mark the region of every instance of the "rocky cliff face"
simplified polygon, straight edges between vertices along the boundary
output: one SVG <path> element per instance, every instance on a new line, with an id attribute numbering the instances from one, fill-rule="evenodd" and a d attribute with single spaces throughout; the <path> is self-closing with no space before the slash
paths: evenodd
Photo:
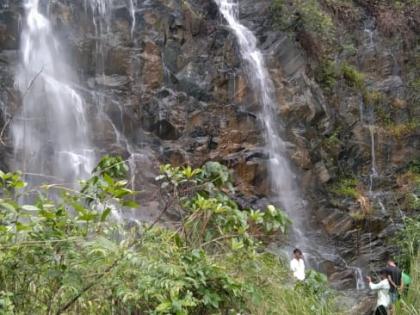
<path id="1" fill-rule="evenodd" d="M 306 198 L 316 220 L 334 241 L 346 259 L 370 269 L 396 251 L 385 242 L 399 226 L 401 215 L 418 211 L 419 131 L 419 71 L 418 38 L 420 23 L 419 5 L 403 4 L 399 8 L 384 1 L 318 1 L 314 7 L 328 23 L 327 32 L 318 31 L 315 26 L 327 23 L 308 20 L 300 1 L 240 0 L 242 22 L 257 34 L 276 88 L 278 103 L 278 114 L 285 123 L 290 157 L 293 162 Z M 112 10 L 101 15 L 85 0 L 61 0 L 48 3 L 49 14 L 79 75 L 79 88 L 86 100 L 90 111 L 92 136 L 100 154 L 116 153 L 128 158 L 136 171 L 135 186 L 146 191 L 146 205 L 150 208 L 157 206 L 152 196 L 147 197 L 147 192 L 153 190 L 153 178 L 160 163 L 200 165 L 208 160 L 219 160 L 233 169 L 240 189 L 236 198 L 243 204 L 257 204 L 270 195 L 263 135 L 257 116 L 260 109 L 247 81 L 234 38 L 226 27 L 214 3 L 207 0 L 156 0 L 135 2 L 135 16 L 131 14 L 129 1 L 114 0 Z M 18 57 L 20 26 L 24 7 L 20 1 L 2 1 L 0 5 L 0 73 L 1 79 L 0 110 L 0 168 L 7 168 L 13 156 L 8 127 L 20 105 L 20 97 L 12 84 Z M 341 287 L 353 287 L 353 274 L 341 274 L 327 264 L 326 269 Z M 283 12 L 295 12 L 286 18 Z"/>

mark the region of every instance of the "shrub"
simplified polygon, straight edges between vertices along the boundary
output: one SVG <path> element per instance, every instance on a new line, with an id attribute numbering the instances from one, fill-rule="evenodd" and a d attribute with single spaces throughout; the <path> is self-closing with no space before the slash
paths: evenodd
<path id="1" fill-rule="evenodd" d="M 24 190 L 25 184 L 18 173 L 0 173 L 0 245 L 2 249 L 0 256 L 0 309 L 2 314 L 133 314 L 141 312 L 147 314 L 326 314 L 330 312 L 330 300 L 318 301 L 318 290 L 292 289 L 284 285 L 288 281 L 286 269 L 276 256 L 264 252 L 263 239 L 276 231 L 284 232 L 290 220 L 280 209 L 269 205 L 265 211 L 241 209 L 229 196 L 233 189 L 230 173 L 222 164 L 211 162 L 200 168 L 162 166 L 162 174 L 158 179 L 161 185 L 160 198 L 163 207 L 160 217 L 169 211 L 180 214 L 180 218 L 173 228 L 149 224 L 112 222 L 109 218 L 124 206 L 137 207 L 133 200 L 134 191 L 129 190 L 125 178 L 127 167 L 120 158 L 106 157 L 101 161 L 90 179 L 83 181 L 81 192 L 57 185 L 45 185 L 36 190 Z M 20 205 L 15 199 L 23 196 L 34 203 Z"/>
<path id="2" fill-rule="evenodd" d="M 337 80 L 339 76 L 335 62 L 334 62 L 330 60 L 326 60 L 328 61 L 321 62 L 317 67 L 315 70 L 315 78 L 316 80 L 324 90 L 330 93 L 332 92 L 332 90 L 336 84 Z"/>
<path id="3" fill-rule="evenodd" d="M 393 136 L 397 138 L 401 138 L 410 134 L 414 132 L 418 129 L 420 128 L 420 120 L 413 120 L 406 123 L 396 124 L 388 124 L 387 129 L 388 133 Z"/>
<path id="4" fill-rule="evenodd" d="M 331 17 L 323 11 L 317 0 L 296 0 L 292 1 L 284 0 L 273 0 L 272 6 L 273 10 L 274 19 L 278 26 L 284 30 L 294 31 L 299 30 L 302 28 L 306 31 L 312 33 L 322 40 L 328 42 L 332 40 L 335 29 Z"/>
<path id="5" fill-rule="evenodd" d="M 398 260 L 400 264 L 405 270 L 410 271 L 410 264 L 413 258 L 417 256 L 420 248 L 420 216 L 416 216 L 418 217 L 410 218 L 408 217 L 404 219 L 404 229 L 398 232 L 394 240 L 398 247 L 400 251 L 398 256 Z"/>
<path id="6" fill-rule="evenodd" d="M 385 97 L 381 92 L 377 91 L 365 91 L 363 94 L 363 100 L 365 104 L 373 106 L 378 106 L 384 101 Z"/>
<path id="7" fill-rule="evenodd" d="M 336 194 L 340 196 L 346 197 L 350 197 L 356 199 L 359 195 L 359 193 L 357 189 L 358 181 L 354 178 L 346 178 L 342 179 L 332 187 L 331 191 Z"/>
<path id="8" fill-rule="evenodd" d="M 348 85 L 355 88 L 359 90 L 363 90 L 365 86 L 365 82 L 364 81 L 365 77 L 364 74 L 355 69 L 353 66 L 347 64 L 343 64 L 341 68 L 342 74 Z"/>
<path id="9" fill-rule="evenodd" d="M 402 296 L 402 298 L 399 304 L 397 304 L 397 314 L 406 315 L 420 315 L 420 301 L 418 297 L 418 293 L 420 292 L 420 254 L 416 254 L 418 255 L 411 258 L 411 271 L 410 275 L 412 279 L 412 282 L 409 289 L 407 294 Z"/>

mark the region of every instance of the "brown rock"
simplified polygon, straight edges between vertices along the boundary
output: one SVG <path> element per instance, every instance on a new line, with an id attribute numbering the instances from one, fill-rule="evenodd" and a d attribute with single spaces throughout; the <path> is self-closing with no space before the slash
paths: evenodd
<path id="1" fill-rule="evenodd" d="M 141 55 L 143 62 L 143 70 L 142 68 L 143 73 L 147 73 L 147 76 L 142 76 L 143 84 L 151 89 L 156 89 L 160 87 L 162 83 L 163 79 L 163 69 L 161 57 L 161 53 L 160 49 L 154 42 L 150 41 L 145 41 L 144 51 Z"/>
<path id="2" fill-rule="evenodd" d="M 327 183 L 331 178 L 331 177 L 328 170 L 324 164 L 323 162 L 320 162 L 315 165 L 315 171 L 320 182 L 323 184 Z"/>
<path id="3" fill-rule="evenodd" d="M 407 107 L 407 102 L 404 100 L 397 98 L 395 98 L 392 103 L 392 106 L 396 108 L 403 109 Z"/>
<path id="4" fill-rule="evenodd" d="M 291 157 L 295 164 L 302 169 L 307 170 L 311 168 L 312 164 L 309 151 L 304 148 L 300 147 L 298 147 Z M 329 177 L 327 181 L 330 179 Z"/>

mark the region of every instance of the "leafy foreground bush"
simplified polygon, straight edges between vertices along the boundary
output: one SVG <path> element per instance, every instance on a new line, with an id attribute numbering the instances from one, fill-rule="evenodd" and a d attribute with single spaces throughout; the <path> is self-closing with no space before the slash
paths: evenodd
<path id="1" fill-rule="evenodd" d="M 405 218 L 404 223 L 405 227 L 398 233 L 397 233 L 395 241 L 400 251 L 399 256 L 399 263 L 401 267 L 405 272 L 409 273 L 412 278 L 412 282 L 408 291 L 404 293 L 398 307 L 398 314 L 407 315 L 420 315 L 420 298 L 419 300 L 420 285 L 420 216 L 418 215 L 411 218 Z"/>
<path id="2" fill-rule="evenodd" d="M 119 223 L 109 219 L 113 212 L 124 207 L 136 207 L 133 197 L 134 192 L 127 188 L 126 174 L 128 170 L 122 159 L 107 157 L 100 162 L 91 179 L 83 182 L 79 192 L 59 185 L 46 185 L 28 190 L 19 173 L 0 173 L 0 314 L 9 314 L 329 314 L 329 302 L 322 284 L 314 275 L 308 283 L 294 287 L 286 276 L 286 270 L 276 257 L 263 251 L 263 241 L 278 231 L 284 232 L 289 220 L 282 211 L 270 205 L 265 212 L 240 208 L 229 196 L 232 190 L 230 174 L 224 166 L 211 162 L 199 169 L 162 167 L 160 199 L 162 203 L 161 217 L 166 212 L 179 217 L 178 223 L 170 228 L 159 226 L 155 223 L 145 224 Z M 31 200 L 27 205 L 16 201 Z"/>
<path id="3" fill-rule="evenodd" d="M 420 315 L 420 302 L 419 298 L 420 286 L 420 254 L 416 254 L 418 255 L 412 259 L 411 268 L 411 272 L 412 282 L 406 295 L 403 295 L 398 307 L 397 313 L 403 315 Z"/>

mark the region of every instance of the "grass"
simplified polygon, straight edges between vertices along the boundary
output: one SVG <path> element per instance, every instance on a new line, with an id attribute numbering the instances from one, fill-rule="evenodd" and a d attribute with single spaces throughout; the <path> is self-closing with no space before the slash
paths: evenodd
<path id="1" fill-rule="evenodd" d="M 357 179 L 353 178 L 344 178 L 337 183 L 332 187 L 331 191 L 336 194 L 343 197 L 350 197 L 356 199 L 358 198 L 359 194 L 357 187 L 358 183 Z"/>
<path id="2" fill-rule="evenodd" d="M 350 86 L 356 88 L 360 90 L 363 90 L 365 86 L 365 75 L 361 72 L 360 72 L 352 66 L 348 64 L 343 64 L 341 68 L 342 73 L 344 78 L 348 84 Z"/>
<path id="3" fill-rule="evenodd" d="M 388 133 L 395 137 L 396 138 L 401 138 L 410 134 L 413 133 L 416 129 L 420 128 L 420 120 L 414 120 L 409 122 L 401 124 L 394 124 L 388 125 L 387 129 Z"/>
<path id="4" fill-rule="evenodd" d="M 307 286 L 295 286 L 293 279 L 291 279 L 290 272 L 286 263 L 280 261 L 277 256 L 267 253 L 254 260 L 244 259 L 238 262 L 238 257 L 233 256 L 229 257 L 224 260 L 224 266 L 233 274 L 235 278 L 240 278 L 242 282 L 252 284 L 253 289 L 245 302 L 251 314 L 256 315 L 308 315 L 312 314 L 323 315 L 330 315 L 341 314 L 336 308 L 334 304 L 333 295 L 328 294 L 326 290 L 324 294 L 315 294 L 309 291 Z"/>
<path id="5" fill-rule="evenodd" d="M 418 253 L 417 256 L 412 259 L 411 267 L 411 271 L 412 283 L 406 296 L 403 296 L 400 302 L 397 306 L 397 314 L 404 315 L 420 315 L 420 257 L 420 253 Z"/>

